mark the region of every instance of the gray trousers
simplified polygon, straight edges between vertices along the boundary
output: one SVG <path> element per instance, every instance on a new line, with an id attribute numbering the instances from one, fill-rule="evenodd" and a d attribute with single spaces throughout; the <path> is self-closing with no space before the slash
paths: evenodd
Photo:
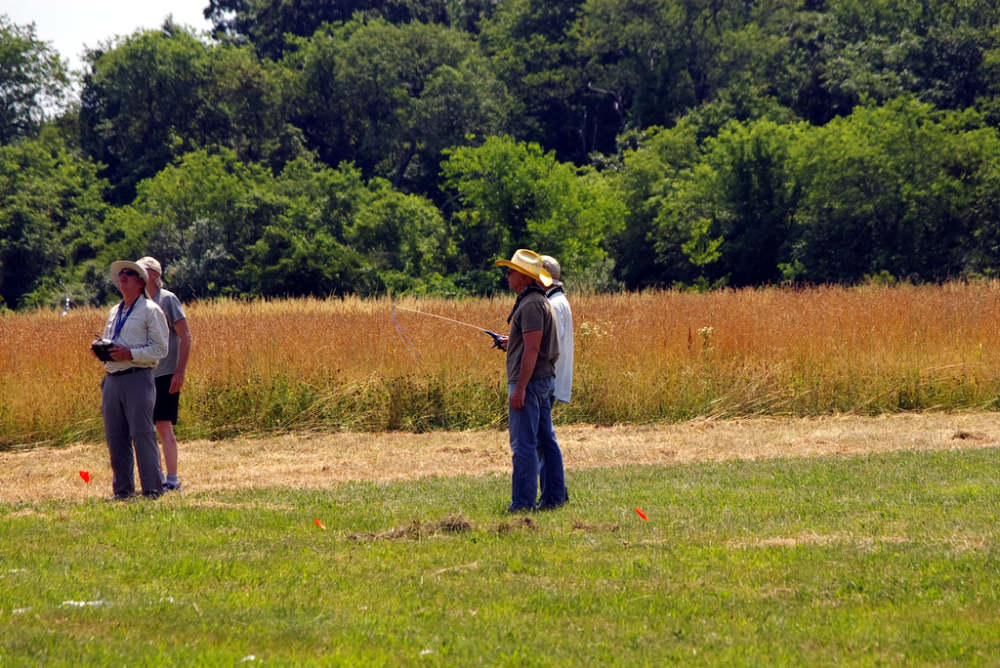
<path id="1" fill-rule="evenodd" d="M 137 463 L 143 494 L 156 495 L 162 494 L 159 451 L 153 417 L 153 409 L 155 401 L 155 387 L 151 369 L 142 369 L 133 373 L 117 377 L 106 374 L 102 383 L 102 411 L 113 476 L 113 493 L 118 496 L 129 496 L 135 493 L 134 467 Z"/>

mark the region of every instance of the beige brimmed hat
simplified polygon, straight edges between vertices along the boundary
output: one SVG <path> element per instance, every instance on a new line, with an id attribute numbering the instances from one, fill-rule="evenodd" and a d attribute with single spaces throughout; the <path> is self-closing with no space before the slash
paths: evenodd
<path id="1" fill-rule="evenodd" d="M 502 260 L 496 262 L 494 266 L 502 266 L 511 268 L 534 279 L 539 281 L 546 287 L 551 286 L 553 282 L 551 275 L 544 269 L 543 264 L 542 257 L 533 251 L 525 249 L 519 249 L 514 254 L 510 261 Z"/>
<path id="2" fill-rule="evenodd" d="M 560 266 L 557 260 L 550 256 L 544 255 L 541 256 L 544 269 L 549 273 L 552 278 L 552 285 L 559 286 L 563 286 L 563 284 L 560 280 L 561 270 Z"/>
<path id="3" fill-rule="evenodd" d="M 138 264 L 152 271 L 156 272 L 157 276 L 155 280 L 157 287 L 163 287 L 162 275 L 163 273 L 160 263 L 154 258 L 149 256 L 145 256 L 137 261 Z"/>
<path id="4" fill-rule="evenodd" d="M 160 263 L 154 258 L 149 256 L 141 258 L 136 263 L 148 269 L 150 269 L 162 275 L 162 271 Z"/>
<path id="5" fill-rule="evenodd" d="M 109 278 L 114 285 L 119 285 L 119 281 L 118 276 L 121 270 L 128 268 L 135 270 L 143 280 L 144 282 L 149 283 L 148 274 L 145 268 L 136 262 L 128 261 L 115 261 L 111 266 L 109 274 Z"/>

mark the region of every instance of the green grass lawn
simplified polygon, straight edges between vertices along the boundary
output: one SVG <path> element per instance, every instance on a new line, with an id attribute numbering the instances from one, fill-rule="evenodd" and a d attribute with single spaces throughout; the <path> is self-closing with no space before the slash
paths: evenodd
<path id="1" fill-rule="evenodd" d="M 1000 449 L 984 449 L 840 459 L 779 460 L 570 472 L 571 505 L 557 511 L 526 516 L 505 516 L 510 484 L 506 477 L 437 479 L 387 485 L 344 484 L 322 491 L 276 489 L 175 496 L 156 501 L 0 505 L 0 666 L 424 665 L 428 666 L 893 665 L 997 665 L 1000 660 Z"/>

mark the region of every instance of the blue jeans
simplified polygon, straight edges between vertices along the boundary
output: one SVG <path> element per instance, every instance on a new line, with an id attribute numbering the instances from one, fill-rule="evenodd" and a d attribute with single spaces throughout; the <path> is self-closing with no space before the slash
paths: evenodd
<path id="1" fill-rule="evenodd" d="M 538 474 L 540 486 L 540 494 L 542 499 L 550 498 L 545 489 L 546 478 L 544 470 L 545 468 L 545 463 L 544 454 L 540 451 L 538 451 L 539 464 L 538 465 Z M 554 409 L 554 404 L 557 401 L 553 395 L 550 401 L 550 416 Z M 563 503 L 568 502 L 569 497 L 567 488 Z M 557 501 L 555 505 L 561 505 Z"/>
<path id="2" fill-rule="evenodd" d="M 549 377 L 529 382 L 526 388 L 524 407 L 520 410 L 509 409 L 509 429 L 513 468 L 511 510 L 534 509 L 538 491 L 539 457 L 543 458 L 545 463 L 543 472 L 542 495 L 538 505 L 553 507 L 566 502 L 566 491 L 562 455 L 555 434 L 552 421 L 554 378 Z M 509 396 L 513 394 L 515 387 L 514 383 L 508 383 Z"/>

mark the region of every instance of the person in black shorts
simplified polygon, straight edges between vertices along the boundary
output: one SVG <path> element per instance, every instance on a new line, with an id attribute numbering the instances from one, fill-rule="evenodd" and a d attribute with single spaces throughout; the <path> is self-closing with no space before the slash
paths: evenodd
<path id="1" fill-rule="evenodd" d="M 192 344 L 191 334 L 183 307 L 175 294 L 163 288 L 161 264 L 149 256 L 139 259 L 138 264 L 145 268 L 149 277 L 147 291 L 151 299 L 164 311 L 169 329 L 169 342 L 167 356 L 160 360 L 154 372 L 154 380 L 156 388 L 156 399 L 153 416 L 156 430 L 161 442 L 166 473 L 163 483 L 163 491 L 178 491 L 181 487 L 178 477 L 178 448 L 174 428 L 178 421 L 179 393 L 184 383 L 187 364 Z"/>

